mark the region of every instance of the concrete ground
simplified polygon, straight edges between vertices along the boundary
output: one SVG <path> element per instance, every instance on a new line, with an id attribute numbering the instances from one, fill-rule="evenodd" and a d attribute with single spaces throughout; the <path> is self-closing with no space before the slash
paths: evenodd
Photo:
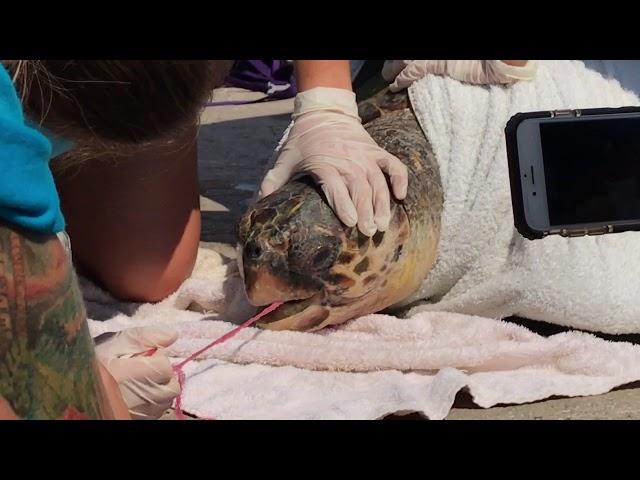
<path id="1" fill-rule="evenodd" d="M 273 151 L 289 122 L 293 104 L 292 100 L 237 106 L 208 107 L 203 113 L 199 141 L 199 166 L 201 205 L 203 218 L 202 245 L 216 250 L 228 256 L 234 256 L 235 228 L 239 217 L 251 199 Z M 640 387 L 616 391 L 599 396 L 565 399 L 554 399 L 527 405 L 496 407 L 487 410 L 475 408 L 462 394 L 448 418 L 453 420 L 486 419 L 640 419 Z M 215 92 L 214 100 L 261 98 L 261 95 L 234 89 L 222 89 Z M 402 419 L 419 418 L 413 414 Z"/>

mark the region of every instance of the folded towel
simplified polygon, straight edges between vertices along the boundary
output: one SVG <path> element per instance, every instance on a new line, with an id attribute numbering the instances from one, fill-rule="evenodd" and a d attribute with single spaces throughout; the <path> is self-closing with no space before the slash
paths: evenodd
<path id="1" fill-rule="evenodd" d="M 518 83 L 510 87 L 467 85 L 445 77 L 429 76 L 413 84 L 409 90 L 412 105 L 438 160 L 444 191 L 444 204 L 438 259 L 422 288 L 409 301 L 429 301 L 411 310 L 410 315 L 422 311 L 447 311 L 499 318 L 514 315 L 582 329 L 616 334 L 640 332 L 640 233 L 634 232 L 596 237 L 572 238 L 553 237 L 529 242 L 514 229 L 503 128 L 509 118 L 517 112 L 573 108 L 615 107 L 640 104 L 637 94 L 623 87 L 616 79 L 577 61 L 540 61 L 534 81 Z"/>
<path id="2" fill-rule="evenodd" d="M 418 412 L 431 419 L 445 419 L 460 389 L 467 389 L 480 407 L 531 402 L 554 396 L 578 396 L 599 394 L 640 379 L 640 346 L 619 342 L 610 342 L 581 332 L 567 332 L 544 338 L 518 325 L 488 318 L 443 312 L 423 312 L 406 319 L 377 314 L 365 316 L 340 326 L 315 333 L 265 331 L 254 328 L 245 329 L 228 341 L 204 353 L 200 359 L 185 366 L 184 411 L 197 416 L 224 419 L 375 419 L 394 413 Z M 225 321 L 227 316 L 237 322 L 253 313 L 244 296 L 235 263 L 209 250 L 200 250 L 194 275 L 173 295 L 160 303 L 143 305 L 118 302 L 83 278 L 82 283 L 93 336 L 134 326 L 164 323 L 174 325 L 180 333 L 179 339 L 169 350 L 173 362 L 177 363 L 234 327 L 233 323 Z"/>

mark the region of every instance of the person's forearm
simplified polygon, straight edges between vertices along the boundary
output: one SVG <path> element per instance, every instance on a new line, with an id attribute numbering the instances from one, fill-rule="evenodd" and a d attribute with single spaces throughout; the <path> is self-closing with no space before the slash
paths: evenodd
<path id="1" fill-rule="evenodd" d="M 298 90 L 302 92 L 317 87 L 322 87 L 339 88 L 348 90 L 352 90 L 352 86 L 350 64 L 350 60 L 295 60 L 295 66 L 296 78 Z"/>
<path id="2" fill-rule="evenodd" d="M 126 418 L 125 407 L 116 384 L 105 375 L 95 356 L 93 342 L 89 333 L 84 303 L 71 262 L 56 236 L 28 234 L 0 222 L 0 396 L 4 400 L 0 406 L 0 416 L 14 415 L 26 419 L 54 419 L 77 418 L 100 419 Z"/>
<path id="3" fill-rule="evenodd" d="M 500 60 L 503 62 L 508 65 L 517 66 L 521 67 L 526 65 L 529 60 Z"/>

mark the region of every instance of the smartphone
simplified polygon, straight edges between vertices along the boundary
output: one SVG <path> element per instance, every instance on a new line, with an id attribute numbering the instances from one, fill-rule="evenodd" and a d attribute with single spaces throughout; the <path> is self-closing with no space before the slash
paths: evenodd
<path id="1" fill-rule="evenodd" d="M 640 229 L 640 107 L 624 107 L 613 109 L 564 110 L 541 112 L 519 113 L 510 118 L 505 129 L 514 220 L 517 230 L 526 238 L 537 239 L 556 234 L 569 237 L 612 233 Z"/>

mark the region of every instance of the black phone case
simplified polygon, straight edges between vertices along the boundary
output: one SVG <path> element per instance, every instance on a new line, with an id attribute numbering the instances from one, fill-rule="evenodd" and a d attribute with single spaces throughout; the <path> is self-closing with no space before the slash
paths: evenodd
<path id="1" fill-rule="evenodd" d="M 520 123 L 526 119 L 535 118 L 566 117 L 579 117 L 593 115 L 631 113 L 640 113 L 640 107 L 622 107 L 618 108 L 605 108 L 566 110 L 542 111 L 514 114 L 505 126 L 506 147 L 509 171 L 512 205 L 515 227 L 521 235 L 530 240 L 540 239 L 550 235 L 557 234 L 568 237 L 620 232 L 627 231 L 640 231 L 640 223 L 632 223 L 612 225 L 592 224 L 587 224 L 574 228 L 565 228 L 557 230 L 541 231 L 533 229 L 527 224 L 524 209 L 524 202 L 520 178 L 521 173 L 519 163 L 516 132 Z"/>

